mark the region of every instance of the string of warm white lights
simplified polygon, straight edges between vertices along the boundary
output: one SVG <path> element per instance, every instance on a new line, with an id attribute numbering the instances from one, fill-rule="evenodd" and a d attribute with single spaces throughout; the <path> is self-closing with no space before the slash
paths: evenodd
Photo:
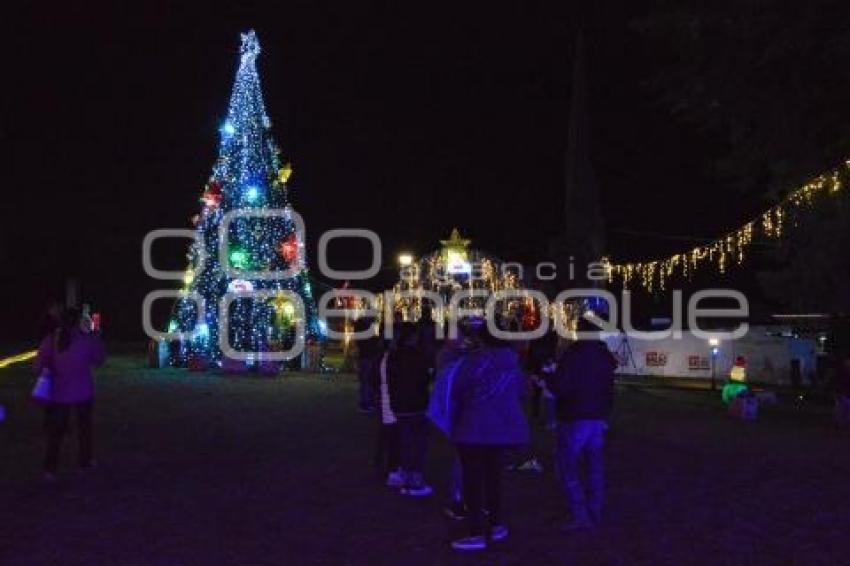
<path id="1" fill-rule="evenodd" d="M 663 259 L 625 263 L 614 263 L 608 257 L 602 260 L 608 270 L 609 282 L 620 281 L 626 288 L 635 282 L 648 291 L 664 290 L 668 279 L 678 273 L 687 279 L 699 268 L 708 263 L 714 264 L 720 273 L 724 273 L 731 263 L 742 264 L 747 250 L 751 244 L 756 233 L 769 238 L 778 238 L 783 235 L 789 215 L 796 210 L 811 206 L 818 196 L 839 192 L 850 174 L 850 160 L 846 160 L 843 165 L 816 177 L 749 222 L 711 242 Z"/>
<path id="2" fill-rule="evenodd" d="M 15 355 L 0 359 L 0 369 L 7 367 L 14 364 L 24 362 L 35 358 L 37 354 L 37 350 L 32 350 Z"/>

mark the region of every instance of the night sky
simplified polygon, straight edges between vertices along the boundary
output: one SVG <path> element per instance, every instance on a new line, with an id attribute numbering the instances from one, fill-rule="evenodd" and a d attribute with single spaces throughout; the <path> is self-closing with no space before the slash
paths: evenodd
<path id="1" fill-rule="evenodd" d="M 694 126 L 677 121 L 641 86 L 657 57 L 630 25 L 640 7 L 610 1 L 583 14 L 570 3 L 487 3 L 475 8 L 462 3 L 404 3 L 405 9 L 364 2 L 319 3 L 281 1 L 271 10 L 240 2 L 230 9 L 202 11 L 160 2 L 139 2 L 133 7 L 33 3 L 20 9 L 4 8 L 2 122 L 0 126 L 4 175 L 0 236 L 4 304 L 0 336 L 28 338 L 48 298 L 61 295 L 66 276 L 79 277 L 85 297 L 103 311 L 106 327 L 119 337 L 141 337 L 140 304 L 145 291 L 171 285 L 148 280 L 140 267 L 143 234 L 155 228 L 187 227 L 218 150 L 219 129 L 236 69 L 240 31 L 255 27 L 263 48 L 258 64 L 274 135 L 294 167 L 292 200 L 307 222 L 309 243 L 314 247 L 320 232 L 337 227 L 369 227 L 382 235 L 387 261 L 399 251 L 427 252 L 456 225 L 480 247 L 506 259 L 544 260 L 548 240 L 562 228 L 565 150 L 574 44 L 579 22 L 584 21 L 588 68 L 590 152 L 600 187 L 611 256 L 630 259 L 660 255 L 693 245 L 685 240 L 636 236 L 634 231 L 692 237 L 714 236 L 745 220 L 767 202 L 765 194 L 743 197 L 718 181 L 709 164 L 724 146 Z M 363 250 L 338 247 L 330 259 L 340 268 L 354 266 Z M 181 243 L 162 255 L 163 267 L 185 267 Z"/>

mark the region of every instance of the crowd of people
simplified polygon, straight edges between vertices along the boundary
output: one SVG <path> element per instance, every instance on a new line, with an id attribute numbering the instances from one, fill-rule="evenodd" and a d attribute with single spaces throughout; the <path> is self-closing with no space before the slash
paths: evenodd
<path id="1" fill-rule="evenodd" d="M 605 500 L 604 457 L 605 436 L 613 403 L 615 359 L 591 322 L 581 318 L 577 330 L 586 339 L 565 343 L 552 331 L 530 342 L 501 340 L 490 333 L 484 319 L 472 317 L 462 321 L 455 338 L 438 339 L 437 324 L 426 310 L 418 323 L 395 321 L 391 339 L 385 340 L 373 333 L 358 342 L 360 391 L 359 411 L 377 416 L 375 463 L 384 470 L 386 485 L 409 497 L 429 497 L 435 490 L 426 480 L 429 431 L 435 427 L 453 444 L 456 454 L 448 481 L 446 515 L 467 522 L 468 534 L 450 543 L 458 551 L 484 550 L 491 542 L 505 539 L 510 534 L 502 502 L 502 474 L 510 456 L 527 452 L 531 437 L 529 420 L 542 417 L 545 428 L 556 433 L 555 472 L 570 513 L 560 527 L 567 531 L 590 529 L 602 524 Z M 84 469 L 95 467 L 92 437 L 94 401 L 93 369 L 104 362 L 106 354 L 97 323 L 85 310 L 55 307 L 46 315 L 34 370 L 39 377 L 33 396 L 44 406 L 45 455 L 43 465 L 44 479 L 55 482 L 61 449 L 74 414 L 78 439 L 78 465 Z M 838 425 L 850 427 L 850 356 L 844 356 L 835 376 Z M 373 321 L 361 318 L 358 330 L 370 329 Z"/>
<path id="2" fill-rule="evenodd" d="M 583 340 L 562 348 L 554 331 L 532 342 L 502 341 L 489 332 L 484 319 L 470 317 L 461 322 L 457 338 L 437 341 L 435 324 L 427 310 L 418 323 L 396 321 L 391 339 L 385 342 L 376 335 L 359 342 L 360 411 L 376 414 L 379 423 L 375 461 L 385 471 L 386 485 L 409 497 L 431 496 L 433 489 L 425 480 L 429 427 L 438 428 L 456 448 L 456 458 L 449 481 L 447 516 L 468 522 L 468 534 L 450 543 L 458 551 L 484 550 L 491 542 L 505 539 L 509 532 L 502 504 L 502 475 L 509 454 L 520 452 L 531 442 L 527 405 L 533 418 L 539 415 L 540 401 L 545 399 L 546 427 L 557 431 L 556 473 L 570 507 L 570 518 L 560 526 L 565 530 L 589 529 L 601 524 L 604 501 L 603 451 L 605 430 L 613 402 L 615 359 L 601 339 Z M 595 327 L 582 321 L 579 330 L 591 335 Z M 358 331 L 368 328 L 373 321 L 361 319 Z M 586 467 L 587 482 L 582 481 L 582 466 Z"/>

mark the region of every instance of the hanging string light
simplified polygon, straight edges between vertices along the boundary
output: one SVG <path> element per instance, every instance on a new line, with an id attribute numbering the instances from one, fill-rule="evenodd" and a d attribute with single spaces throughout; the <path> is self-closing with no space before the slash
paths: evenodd
<path id="1" fill-rule="evenodd" d="M 766 238 L 780 238 L 784 233 L 789 215 L 796 210 L 811 207 L 817 198 L 839 192 L 845 186 L 842 177 L 850 176 L 850 160 L 846 160 L 843 165 L 818 176 L 793 192 L 780 202 L 762 213 L 755 219 L 707 244 L 661 259 L 638 262 L 612 263 L 608 257 L 601 260 L 607 267 L 609 282 L 620 281 L 625 288 L 636 283 L 648 291 L 664 290 L 668 280 L 677 273 L 689 279 L 695 271 L 707 263 L 712 263 L 720 273 L 725 273 L 731 261 L 738 265 L 744 262 L 746 249 L 751 245 L 757 227 Z"/>

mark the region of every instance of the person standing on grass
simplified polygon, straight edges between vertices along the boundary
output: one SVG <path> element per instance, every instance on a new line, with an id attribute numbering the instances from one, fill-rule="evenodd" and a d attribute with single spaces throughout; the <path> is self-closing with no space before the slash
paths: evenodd
<path id="1" fill-rule="evenodd" d="M 527 386 L 525 376 L 520 367 L 517 352 L 509 345 L 496 340 L 484 327 L 484 321 L 479 319 L 472 325 L 471 347 L 455 376 L 450 392 L 450 421 L 449 434 L 457 449 L 461 461 L 463 492 L 469 518 L 469 535 L 452 542 L 452 548 L 462 551 L 474 551 L 486 549 L 489 540 L 497 541 L 508 537 L 508 529 L 502 516 L 501 493 L 501 478 L 503 466 L 503 455 L 506 449 L 529 442 L 529 427 L 522 408 Z"/>
<path id="2" fill-rule="evenodd" d="M 836 423 L 839 427 L 844 428 L 850 427 L 850 354 L 844 354 L 837 370 L 835 382 L 835 413 Z"/>
<path id="3" fill-rule="evenodd" d="M 561 527 L 567 531 L 589 528 L 601 523 L 604 498 L 604 474 L 603 459 L 604 437 L 613 402 L 614 384 L 614 372 L 618 364 L 605 343 L 599 339 L 599 330 L 583 316 L 578 323 L 579 339 L 563 352 L 558 361 L 557 369 L 546 378 L 547 387 L 555 395 L 557 421 L 557 450 L 556 459 L 562 485 L 569 502 L 572 518 Z M 582 459 L 587 467 L 588 484 L 587 494 L 580 478 Z"/>
<path id="4" fill-rule="evenodd" d="M 431 308 L 426 305 L 422 307 L 422 313 L 420 318 L 416 324 L 418 329 L 418 339 L 417 346 L 419 350 L 425 358 L 429 374 L 433 376 L 435 372 L 437 359 L 437 355 L 439 348 L 437 333 L 436 323 L 433 318 Z"/>
<path id="5" fill-rule="evenodd" d="M 388 346 L 379 363 L 378 376 L 378 420 L 379 424 L 375 457 L 375 464 L 383 467 L 386 478 L 385 482 L 388 487 L 402 487 L 404 483 L 404 478 L 400 468 L 400 449 L 398 421 L 392 409 L 390 398 L 388 363 L 389 353 L 395 350 L 398 334 L 395 332 L 393 341 Z"/>
<path id="6" fill-rule="evenodd" d="M 424 472 L 427 449 L 428 423 L 425 414 L 428 405 L 430 376 L 428 361 L 425 354 L 417 347 L 418 328 L 415 323 L 405 322 L 400 325 L 397 346 L 387 354 L 386 371 L 390 407 L 397 421 L 403 481 L 400 494 L 415 497 L 429 496 L 434 490 L 424 482 Z"/>
<path id="7" fill-rule="evenodd" d="M 374 333 L 367 338 L 358 341 L 358 366 L 359 394 L 358 411 L 365 413 L 374 412 L 376 400 L 376 386 L 378 382 L 378 369 L 383 353 L 383 347 L 382 340 Z M 364 331 L 370 328 L 375 320 L 368 318 L 364 318 L 357 321 L 356 326 L 357 331 Z"/>
<path id="8" fill-rule="evenodd" d="M 71 412 L 76 414 L 79 449 L 78 458 L 81 469 L 94 467 L 92 440 L 92 419 L 94 388 L 92 368 L 102 365 L 106 356 L 104 346 L 98 332 L 84 331 L 80 325 L 80 310 L 69 308 L 63 314 L 58 328 L 41 342 L 35 362 L 35 370 L 38 375 L 46 368 L 51 374 L 51 384 L 49 399 L 45 407 L 46 453 L 44 463 L 44 478 L 49 481 L 55 481 L 61 444 L 68 428 Z"/>
<path id="9" fill-rule="evenodd" d="M 451 418 L 450 395 L 455 377 L 473 344 L 470 338 L 469 324 L 463 323 L 459 328 L 461 334 L 455 338 L 445 340 L 436 355 L 434 384 L 430 396 L 428 408 L 426 413 L 429 420 L 451 440 Z M 461 466 L 459 456 L 455 454 L 449 478 L 449 499 L 444 509 L 445 515 L 454 520 L 465 520 L 467 516 L 466 507 L 463 496 Z"/>
<path id="10" fill-rule="evenodd" d="M 558 336 L 554 330 L 549 330 L 542 336 L 531 341 L 529 348 L 528 365 L 528 370 L 532 377 L 531 412 L 532 419 L 539 420 L 541 411 L 540 406 L 543 399 L 545 413 L 543 421 L 547 428 L 554 421 L 554 417 L 551 413 L 550 406 L 551 401 L 545 391 L 545 384 L 543 380 L 543 375 L 549 373 L 555 359 Z"/>

